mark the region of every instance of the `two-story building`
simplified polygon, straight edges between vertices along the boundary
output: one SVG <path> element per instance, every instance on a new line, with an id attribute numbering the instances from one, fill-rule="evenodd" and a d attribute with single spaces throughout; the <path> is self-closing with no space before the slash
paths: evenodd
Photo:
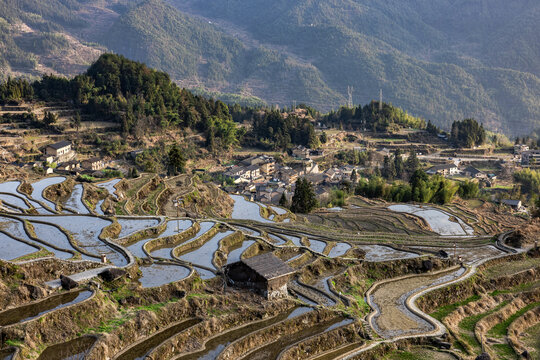
<path id="1" fill-rule="evenodd" d="M 453 164 L 447 164 L 437 165 L 432 167 L 426 171 L 427 174 L 432 175 L 438 174 L 441 175 L 446 176 L 450 175 L 455 175 L 459 173 L 459 169 L 456 165 L 452 163 Z"/>
<path id="2" fill-rule="evenodd" d="M 72 143 L 69 141 L 62 141 L 52 144 L 46 146 L 45 151 L 45 158 L 53 157 L 54 162 L 60 163 L 69 161 L 73 159 L 76 153 L 72 149 Z"/>
<path id="3" fill-rule="evenodd" d="M 96 157 L 92 157 L 94 158 L 87 159 L 83 161 L 82 160 L 82 165 L 83 169 L 91 171 L 98 171 L 103 169 L 106 167 L 106 163 L 102 158 Z"/>

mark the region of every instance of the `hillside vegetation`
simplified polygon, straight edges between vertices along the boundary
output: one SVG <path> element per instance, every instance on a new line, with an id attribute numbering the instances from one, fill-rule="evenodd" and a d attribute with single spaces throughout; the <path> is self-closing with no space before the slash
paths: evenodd
<path id="1" fill-rule="evenodd" d="M 276 0 L 270 5 L 262 0 L 249 1 L 169 0 L 52 0 L 47 2 L 4 0 L 0 2 L 0 76 L 21 75 L 36 77 L 42 74 L 77 75 L 108 49 L 171 74 L 172 79 L 183 87 L 202 89 L 198 93 L 210 93 L 223 100 L 251 105 L 256 97 L 269 104 L 290 105 L 294 102 L 307 104 L 325 112 L 338 108 L 346 102 L 348 85 L 354 87 L 353 99 L 356 104 L 369 104 L 383 89 L 384 101 L 408 110 L 412 116 L 422 117 L 449 131 L 452 121 L 472 117 L 480 120 L 487 129 L 520 136 L 537 127 L 540 116 L 540 47 L 536 38 L 540 30 L 540 4 L 531 0 L 491 1 L 488 6 L 484 1 L 446 0 L 385 1 L 361 0 L 296 1 Z"/>

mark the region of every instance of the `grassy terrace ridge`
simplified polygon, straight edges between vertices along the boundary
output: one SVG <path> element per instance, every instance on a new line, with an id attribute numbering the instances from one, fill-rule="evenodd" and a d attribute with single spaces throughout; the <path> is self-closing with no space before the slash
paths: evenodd
<path id="1" fill-rule="evenodd" d="M 538 301 L 527 305 L 511 315 L 509 318 L 497 324 L 489 330 L 487 334 L 488 336 L 501 337 L 506 336 L 508 326 L 516 319 L 528 311 L 540 305 L 540 301 Z"/>
<path id="2" fill-rule="evenodd" d="M 441 307 L 435 311 L 429 314 L 429 315 L 438 320 L 441 321 L 448 315 L 459 307 L 463 306 L 480 299 L 480 295 L 474 295 L 462 301 L 444 306 Z"/>

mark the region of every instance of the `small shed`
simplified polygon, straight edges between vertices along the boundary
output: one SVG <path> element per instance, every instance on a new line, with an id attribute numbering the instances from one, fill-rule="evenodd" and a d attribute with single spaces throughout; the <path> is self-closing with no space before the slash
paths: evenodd
<path id="1" fill-rule="evenodd" d="M 239 261 L 225 266 L 224 271 L 224 275 L 228 284 L 234 286 L 251 289 L 269 299 L 286 296 L 287 292 L 287 283 L 290 276 L 296 271 L 270 252 L 247 259 L 243 259 Z"/>

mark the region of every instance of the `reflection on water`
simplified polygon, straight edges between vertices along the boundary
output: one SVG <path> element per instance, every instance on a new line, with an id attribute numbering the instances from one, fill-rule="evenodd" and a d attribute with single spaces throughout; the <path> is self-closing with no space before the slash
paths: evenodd
<path id="1" fill-rule="evenodd" d="M 333 258 L 341 256 L 345 254 L 351 247 L 352 246 L 346 243 L 337 243 L 331 250 L 328 255 L 331 258 Z"/>
<path id="2" fill-rule="evenodd" d="M 239 195 L 231 195 L 231 198 L 235 201 L 233 209 L 231 216 L 232 219 L 237 219 L 252 220 L 262 222 L 270 223 L 273 221 L 263 218 L 260 214 L 260 206 L 257 204 L 246 200 L 243 196 Z"/>
<path id="3" fill-rule="evenodd" d="M 374 262 L 394 260 L 400 259 L 404 259 L 418 257 L 419 255 L 415 253 L 408 252 L 396 250 L 392 248 L 387 246 L 375 245 L 359 245 L 358 247 L 366 252 L 365 260 Z"/>
<path id="4" fill-rule="evenodd" d="M 175 335 L 201 322 L 201 319 L 188 319 L 159 332 L 153 335 L 147 339 L 137 344 L 121 354 L 115 360 L 143 360 L 149 352 L 151 352 L 155 347 Z"/>
<path id="5" fill-rule="evenodd" d="M 13 260 L 26 255 L 39 251 L 39 249 L 16 240 L 8 236 L 3 233 L 0 233 L 0 259 L 5 260 Z"/>
<path id="6" fill-rule="evenodd" d="M 159 220 L 154 218 L 142 218 L 142 217 L 138 219 L 118 218 L 118 222 L 122 228 L 117 238 L 122 238 L 144 229 L 157 226 L 159 224 Z"/>
<path id="7" fill-rule="evenodd" d="M 14 308 L 0 313 L 0 326 L 5 326 L 16 323 L 31 320 L 40 317 L 45 314 L 71 305 L 79 303 L 89 298 L 92 294 L 92 292 L 87 290 L 82 290 L 80 291 L 61 294 L 52 296 L 37 303 Z"/>
<path id="8" fill-rule="evenodd" d="M 474 230 L 460 219 L 449 214 L 441 210 L 432 207 L 403 204 L 396 205 L 392 205 L 388 207 L 390 210 L 398 212 L 403 212 L 416 215 L 425 219 L 432 229 L 435 232 L 441 235 L 474 235 Z M 452 216 L 457 222 L 451 220 Z"/>
<path id="9" fill-rule="evenodd" d="M 38 360 L 75 360 L 84 359 L 85 356 L 89 351 L 96 341 L 96 338 L 89 336 L 83 336 L 67 342 L 54 345 L 47 348 L 43 352 L 38 358 Z"/>
<path id="10" fill-rule="evenodd" d="M 82 184 L 76 184 L 73 189 L 71 194 L 64 204 L 64 208 L 74 211 L 79 214 L 89 214 L 89 211 L 83 203 L 83 195 L 84 189 Z"/>
<path id="11" fill-rule="evenodd" d="M 181 280 L 185 278 L 190 274 L 190 270 L 184 266 L 170 265 L 153 264 L 149 266 L 140 266 L 139 268 L 142 273 L 142 277 L 138 280 L 141 284 L 143 288 L 157 287 L 162 285 Z"/>
<path id="12" fill-rule="evenodd" d="M 46 204 L 50 209 L 55 210 L 56 206 L 55 204 L 48 200 L 43 197 L 43 191 L 49 186 L 57 184 L 63 182 L 65 179 L 65 177 L 48 177 L 50 178 L 45 178 L 36 182 L 32 184 L 33 190 L 31 197 Z"/>

